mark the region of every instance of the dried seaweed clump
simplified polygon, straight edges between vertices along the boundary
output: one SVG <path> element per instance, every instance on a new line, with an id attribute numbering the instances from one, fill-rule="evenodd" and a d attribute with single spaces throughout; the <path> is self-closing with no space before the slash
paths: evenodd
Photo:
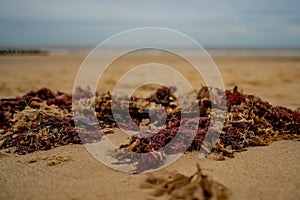
<path id="1" fill-rule="evenodd" d="M 225 147 L 229 147 L 234 150 L 240 150 L 250 146 L 265 145 L 270 143 L 275 140 L 287 139 L 300 140 L 300 114 L 285 107 L 279 106 L 273 106 L 267 102 L 253 95 L 245 95 L 238 91 L 237 86 L 232 90 L 226 91 L 228 112 L 226 122 L 224 126 L 223 131 L 220 137 L 221 144 Z"/>
<path id="2" fill-rule="evenodd" d="M 181 113 L 181 108 L 171 89 L 162 87 L 158 89 L 154 94 L 147 98 L 127 97 L 116 97 L 116 101 L 112 102 L 113 96 L 109 93 L 98 94 L 94 97 L 90 91 L 78 88 L 77 96 L 73 97 L 79 105 L 74 105 L 72 110 L 72 96 L 60 92 L 55 93 L 46 88 L 36 91 L 32 91 L 19 98 L 7 99 L 0 99 L 0 148 L 16 146 L 16 152 L 21 154 L 37 150 L 46 149 L 65 144 L 76 143 L 86 143 L 101 140 L 103 134 L 112 133 L 112 128 L 118 126 L 124 129 L 136 131 L 137 135 L 131 137 L 129 142 L 119 147 L 130 152 L 140 153 L 159 152 L 163 155 L 182 152 L 186 150 L 190 151 L 204 149 L 208 153 L 210 148 L 227 156 L 233 156 L 234 151 L 240 151 L 250 146 L 266 145 L 275 140 L 284 139 L 300 140 L 300 113 L 281 106 L 274 106 L 256 96 L 242 94 L 236 87 L 231 90 L 226 90 L 226 109 L 227 113 L 225 124 L 221 124 L 221 120 L 216 122 L 223 126 L 221 133 L 214 132 L 221 135 L 215 144 L 210 141 L 204 141 L 212 116 L 217 116 L 220 109 L 212 103 L 208 90 L 212 91 L 219 96 L 220 90 L 216 88 L 203 87 L 199 92 L 193 106 L 198 106 L 200 115 L 191 112 Z M 180 126 L 182 127 L 181 116 L 185 116 L 184 138 L 179 138 L 177 143 L 165 151 L 162 149 L 175 139 Z M 92 122 L 87 116 L 93 116 L 97 116 L 98 122 Z M 186 140 L 192 138 L 190 146 L 186 147 Z M 196 136 L 189 134 L 197 128 Z M 73 120 L 73 111 L 78 114 Z M 165 159 L 166 156 L 158 156 L 159 159 Z M 75 131 L 75 121 L 79 126 Z M 142 158 L 146 161 L 154 159 Z M 143 164 L 137 165 L 142 168 Z M 150 156 L 153 154 L 144 154 Z M 129 116 L 125 113 L 129 112 Z"/>
<path id="3" fill-rule="evenodd" d="M 115 126 L 113 121 L 109 119 L 108 115 L 103 116 L 103 121 L 99 120 L 99 123 L 93 123 L 85 116 L 87 112 L 93 112 L 92 106 L 97 102 L 97 116 L 101 119 L 100 114 L 108 114 L 112 112 L 105 109 L 108 109 L 110 95 L 104 94 L 98 96 L 97 101 L 93 102 L 87 99 L 93 96 L 90 91 L 81 88 L 77 88 L 77 96 L 73 97 L 77 100 L 81 109 L 78 109 L 77 112 L 83 111 L 80 116 L 73 118 L 72 102 L 72 96 L 61 92 L 56 93 L 46 88 L 43 88 L 37 91 L 31 91 L 23 96 L 17 98 L 5 99 L 0 99 L 0 149 L 12 147 L 14 152 L 20 154 L 28 153 L 39 150 L 47 150 L 57 146 L 69 144 L 77 144 L 88 143 L 101 140 L 103 135 L 108 133 L 112 133 L 112 129 L 108 129 Z M 75 130 L 75 121 L 77 126 Z M 100 104 L 102 101 L 103 105 Z"/>
<path id="4" fill-rule="evenodd" d="M 275 140 L 284 139 L 290 139 L 299 140 L 300 136 L 300 114 L 287 108 L 279 106 L 273 106 L 259 98 L 252 95 L 245 95 L 238 91 L 237 86 L 232 90 L 226 90 L 227 108 L 227 114 L 223 128 L 214 150 L 223 152 L 228 155 L 235 150 L 241 150 L 244 148 L 251 146 L 265 145 Z M 142 138 L 132 136 L 130 144 L 121 146 L 122 148 L 126 148 L 130 147 L 131 151 L 144 153 L 150 150 L 156 150 L 160 149 L 169 143 L 175 136 L 179 126 L 180 126 L 180 108 L 177 108 L 168 115 L 168 119 L 166 122 L 166 128 L 149 138 Z M 213 114 L 216 114 L 211 111 L 211 103 L 207 92 L 202 92 L 209 89 L 203 88 L 199 93 L 203 95 L 198 95 L 199 107 L 201 115 L 199 121 L 198 132 L 189 149 L 190 151 L 195 150 L 200 150 L 203 141 L 210 123 L 210 119 Z M 191 123 L 195 118 L 192 113 L 182 113 L 183 115 L 188 116 L 188 119 Z M 164 108 L 169 110 L 169 107 Z M 217 110 L 213 112 L 219 112 Z"/>
<path id="5" fill-rule="evenodd" d="M 237 86 L 232 90 L 226 90 L 226 94 L 227 106 L 226 104 L 227 113 L 224 125 L 219 138 L 213 147 L 212 141 L 204 141 L 210 123 L 210 118 L 218 112 L 218 108 L 212 111 L 212 103 L 209 97 L 208 88 L 204 87 L 198 92 L 198 103 L 200 111 L 199 125 L 197 133 L 187 151 L 199 151 L 201 147 L 208 154 L 211 148 L 216 152 L 221 152 L 224 156 L 233 157 L 235 151 L 241 151 L 248 147 L 253 146 L 267 145 L 275 140 L 287 139 L 300 140 L 300 113 L 281 106 L 273 106 L 259 98 L 253 95 L 245 95 L 238 91 Z M 132 136 L 129 143 L 121 146 L 120 148 L 137 153 L 146 153 L 156 151 L 162 152 L 163 154 L 168 155 L 171 153 L 183 152 L 185 148 L 184 146 L 185 142 L 179 143 L 172 147 L 172 151 L 163 151 L 163 147 L 169 144 L 175 137 L 180 126 L 180 116 L 183 115 L 187 116 L 188 124 L 193 124 L 197 118 L 191 113 L 180 113 L 180 107 L 172 107 L 173 112 L 168 112 L 165 128 L 154 135 L 150 137 L 139 137 L 144 134 L 149 134 L 149 132 L 141 133 L 136 136 Z M 140 163 L 138 166 L 143 170 L 150 166 L 145 161 L 145 164 Z M 166 110 L 170 111 L 170 105 L 164 104 L 162 107 Z M 187 138 L 189 135 L 189 128 L 185 128 Z M 150 156 L 152 154 L 145 154 Z"/>
<path id="6" fill-rule="evenodd" d="M 0 126 L 1 133 L 0 138 L 0 144 L 1 148 L 16 147 L 15 152 L 19 154 L 23 154 L 39 150 L 46 150 L 52 147 L 72 143 L 81 143 L 80 139 L 74 128 L 72 119 L 71 108 L 71 96 L 59 92 L 56 94 L 48 89 L 44 88 L 36 92 L 30 92 L 22 97 L 13 99 L 1 99 L 0 104 L 0 119 L 1 117 Z"/>
<path id="7" fill-rule="evenodd" d="M 149 174 L 145 181 L 141 186 L 141 188 L 146 189 L 152 189 L 152 196 L 156 197 L 165 196 L 169 199 L 195 200 L 226 200 L 228 197 L 228 191 L 226 187 L 216 181 L 210 180 L 207 176 L 203 174 L 199 166 L 197 172 L 189 177 L 184 175 L 177 172 L 167 172 L 160 176 L 156 176 L 152 174 Z"/>

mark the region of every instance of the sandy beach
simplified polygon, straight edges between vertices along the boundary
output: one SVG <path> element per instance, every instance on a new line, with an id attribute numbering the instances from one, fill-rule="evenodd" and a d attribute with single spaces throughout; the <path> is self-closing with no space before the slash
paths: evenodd
<path id="1" fill-rule="evenodd" d="M 0 199 L 137 199 L 153 199 L 149 190 L 139 188 L 147 174 L 132 175 L 108 168 L 92 157 L 82 145 L 68 145 L 45 151 L 41 151 L 23 155 L 16 155 L 5 150 L 0 150 Z M 216 161 L 213 154 L 203 159 L 199 159 L 197 153 L 187 153 L 178 160 L 162 170 L 153 173 L 176 170 L 186 175 L 191 175 L 196 169 L 197 162 L 205 174 L 226 186 L 229 192 L 229 199 L 296 199 L 300 197 L 300 160 L 299 141 L 277 141 L 268 146 L 250 148 L 246 151 L 235 154 L 235 158 L 227 158 L 223 161 Z M 300 88 L 300 57 L 236 57 L 232 56 L 224 57 L 212 57 L 221 72 L 226 89 L 232 89 L 236 84 L 245 93 L 258 96 L 274 105 L 282 105 L 294 110 L 299 109 Z M 84 55 L 59 55 L 33 56 L 0 56 L 0 98 L 6 98 L 20 96 L 31 90 L 36 90 L 46 86 L 55 91 L 61 91 L 71 94 L 77 71 L 85 57 Z M 181 72 L 191 83 L 194 89 L 201 89 L 201 78 L 194 76 L 193 70 L 180 58 L 164 56 L 156 56 L 148 57 L 139 55 L 124 59 L 120 59 L 112 65 L 106 76 L 99 84 L 102 90 L 111 90 L 118 79 L 124 72 L 134 65 L 145 63 L 153 60 L 173 67 Z M 143 92 L 150 93 L 152 88 L 146 87 Z"/>
<path id="2" fill-rule="evenodd" d="M 213 57 L 213 60 L 216 64 L 221 72 L 224 83 L 226 89 L 232 89 L 236 84 L 246 93 L 257 95 L 275 105 L 281 105 L 286 106 L 292 109 L 296 109 L 300 107 L 298 99 L 298 95 L 300 80 L 300 58 L 298 57 L 236 57 L 230 56 L 228 57 Z M 78 70 L 86 55 L 52 55 L 50 56 L 0 56 L 0 62 L 1 77 L 0 84 L 1 91 L 0 98 L 14 97 L 25 93 L 31 90 L 36 90 L 42 87 L 47 87 L 57 92 L 57 90 L 71 94 L 75 78 Z M 101 83 L 101 87 L 107 90 L 112 89 L 118 77 L 132 66 L 151 61 L 156 61 L 173 67 L 183 73 L 191 83 L 198 91 L 201 87 L 198 79 L 193 76 L 192 72 L 194 72 L 191 67 L 185 68 L 186 62 L 175 57 L 159 56 L 146 57 L 144 56 L 138 56 L 119 60 L 110 66 L 110 70 L 107 72 L 108 76 Z"/>

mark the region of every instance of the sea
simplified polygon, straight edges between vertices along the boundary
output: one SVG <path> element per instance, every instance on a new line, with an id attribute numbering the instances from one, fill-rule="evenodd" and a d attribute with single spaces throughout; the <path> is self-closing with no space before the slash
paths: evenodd
<path id="1" fill-rule="evenodd" d="M 188 55 L 193 55 L 206 54 L 206 52 L 211 56 L 228 56 L 263 57 L 300 57 L 300 48 L 235 48 L 213 47 L 204 47 L 205 51 L 197 49 L 182 47 L 171 47 L 167 50 L 173 50 L 177 52 L 182 52 Z M 11 50 L 24 53 L 29 52 L 36 52 L 34 51 L 45 53 L 49 55 L 87 55 L 95 48 L 90 46 L 55 46 L 50 47 L 0 47 L 0 51 L 11 51 Z M 110 54 L 116 54 L 123 50 L 129 48 L 102 47 L 104 48 L 97 48 L 96 52 L 103 55 Z M 130 53 L 134 54 L 157 55 L 164 54 L 167 52 L 160 50 L 148 48 L 133 51 Z"/>

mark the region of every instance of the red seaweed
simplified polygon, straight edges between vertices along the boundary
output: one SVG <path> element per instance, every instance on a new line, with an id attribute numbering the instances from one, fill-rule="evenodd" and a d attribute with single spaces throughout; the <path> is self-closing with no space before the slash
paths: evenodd
<path id="1" fill-rule="evenodd" d="M 118 100 L 112 113 L 112 97 L 110 93 L 97 94 L 95 98 L 95 110 L 90 110 L 92 102 L 85 102 L 85 98 L 89 98 L 93 96 L 90 91 L 79 88 L 79 95 L 73 98 L 82 101 L 86 108 L 82 110 L 83 116 L 73 119 L 72 102 L 72 96 L 60 92 L 56 93 L 46 88 L 36 91 L 32 91 L 21 97 L 0 100 L 0 148 L 15 147 L 15 153 L 24 154 L 39 150 L 47 150 L 58 146 L 72 143 L 76 144 L 89 143 L 101 140 L 104 134 L 108 134 L 113 132 L 112 128 L 119 126 L 127 130 L 134 130 L 139 132 L 136 136 L 132 136 L 127 144 L 121 145 L 120 148 L 130 152 L 140 153 L 159 152 L 164 155 L 200 150 L 210 124 L 211 107 L 218 109 L 210 100 L 207 87 L 203 87 L 198 94 L 198 101 L 200 116 L 195 113 L 182 113 L 176 98 L 168 88 L 161 88 L 148 98 L 126 97 L 116 97 Z M 233 90 L 226 90 L 227 116 L 218 141 L 213 151 L 222 152 L 228 156 L 232 156 L 234 151 L 239 151 L 251 146 L 266 145 L 275 140 L 284 139 L 290 139 L 299 140 L 300 130 L 300 113 L 281 106 L 274 106 L 253 95 L 246 95 L 240 92 L 236 86 Z M 165 156 L 156 157 L 151 154 L 145 154 L 142 162 L 138 164 L 138 171 L 144 170 L 150 161 L 158 164 L 164 161 Z M 179 128 L 182 124 L 181 116 L 186 117 L 184 132 L 185 137 L 181 137 L 171 146 L 162 150 L 176 138 Z M 95 112 L 98 123 L 91 122 L 90 119 L 84 117 L 86 112 Z M 194 137 L 188 133 L 195 129 L 193 125 L 198 121 L 197 133 Z M 123 103 L 128 103 L 130 117 L 125 113 Z M 154 129 L 141 130 L 142 126 L 149 127 L 152 123 Z M 190 145 L 186 148 L 186 140 L 193 137 Z M 156 134 L 151 133 L 156 128 L 161 129 Z M 75 120 L 80 126 L 75 129 Z M 116 124 L 116 117 L 120 118 Z M 155 162 L 154 158 L 160 159 Z"/>

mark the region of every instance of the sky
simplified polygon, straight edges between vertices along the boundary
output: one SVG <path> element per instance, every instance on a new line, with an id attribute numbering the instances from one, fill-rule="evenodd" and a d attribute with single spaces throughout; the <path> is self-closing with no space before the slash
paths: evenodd
<path id="1" fill-rule="evenodd" d="M 300 48 L 300 0 L 178 0 L 108 0 L 104 1 L 94 0 L 0 0 L 0 46 L 91 46 L 96 45 L 107 38 L 122 31 L 134 28 L 147 27 L 160 27 L 173 29 L 181 32 L 191 37 L 204 46 L 211 47 L 271 47 Z"/>

